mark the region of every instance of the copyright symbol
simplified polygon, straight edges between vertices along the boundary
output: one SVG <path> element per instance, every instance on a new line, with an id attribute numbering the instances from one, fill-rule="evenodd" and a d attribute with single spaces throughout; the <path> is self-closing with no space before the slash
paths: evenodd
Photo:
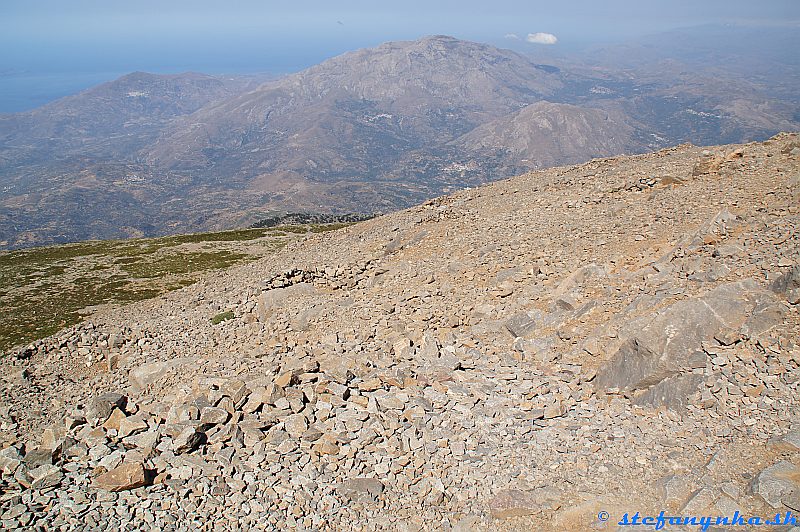
<path id="1" fill-rule="evenodd" d="M 608 512 L 604 511 L 600 511 L 598 515 L 598 520 L 602 522 L 604 522 L 608 521 L 609 517 L 609 516 Z"/>

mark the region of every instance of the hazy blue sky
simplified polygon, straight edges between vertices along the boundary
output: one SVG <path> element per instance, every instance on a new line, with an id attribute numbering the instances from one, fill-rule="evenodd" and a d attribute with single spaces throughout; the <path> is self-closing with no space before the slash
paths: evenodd
<path id="1" fill-rule="evenodd" d="M 717 23 L 799 24 L 800 0 L 579 0 L 541 1 L 409 0 L 401 2 L 315 0 L 286 2 L 243 0 L 125 0 L 0 0 L 0 111 L 7 110 L 23 76 L 50 76 L 54 91 L 60 83 L 95 83 L 94 79 L 135 70 L 170 72 L 192 70 L 214 72 L 295 71 L 350 49 L 371 46 L 387 40 L 414 39 L 427 34 L 445 34 L 522 49 L 546 46 L 525 42 L 528 33 L 552 33 L 558 40 L 551 48 L 565 50 L 600 41 L 617 41 L 683 26 Z M 521 37 L 518 41 L 504 37 L 510 33 Z"/>

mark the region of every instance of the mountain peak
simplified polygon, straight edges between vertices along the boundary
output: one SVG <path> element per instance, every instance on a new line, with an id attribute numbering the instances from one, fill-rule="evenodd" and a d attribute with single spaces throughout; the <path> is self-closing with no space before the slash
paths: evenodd
<path id="1" fill-rule="evenodd" d="M 440 35 L 428 35 L 417 40 L 420 42 L 456 42 L 471 43 L 472 41 L 463 40 L 456 38 L 452 36 L 439 34 Z"/>

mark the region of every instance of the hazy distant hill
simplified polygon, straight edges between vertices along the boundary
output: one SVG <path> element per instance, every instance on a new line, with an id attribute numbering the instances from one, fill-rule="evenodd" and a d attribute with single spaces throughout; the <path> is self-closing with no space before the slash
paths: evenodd
<path id="1" fill-rule="evenodd" d="M 156 138 L 164 125 L 176 117 L 189 114 L 212 102 L 229 97 L 255 85 L 254 81 L 248 78 L 222 78 L 193 73 L 173 75 L 159 75 L 136 72 L 113 81 L 61 99 L 28 112 L 0 116 L 0 153 L 13 163 L 38 162 L 40 157 L 52 156 L 60 159 L 72 155 L 130 158 L 131 154 Z"/>
<path id="2" fill-rule="evenodd" d="M 467 152 L 476 153 L 486 150 L 490 152 L 500 151 L 509 159 L 516 161 L 522 167 L 533 169 L 582 161 L 594 157 L 599 157 L 612 153 L 638 152 L 646 148 L 642 126 L 620 112 L 608 112 L 603 110 L 542 101 L 525 107 L 519 111 L 481 125 L 455 141 L 455 145 Z"/>
<path id="3" fill-rule="evenodd" d="M 178 116 L 188 114 L 212 102 L 238 94 L 257 85 L 257 77 L 216 77 L 195 73 L 160 75 L 137 72 L 59 100 L 28 112 L 0 116 L 0 240 L 13 245 L 26 245 L 101 237 L 140 236 L 156 232 L 163 226 L 162 208 L 147 203 L 180 185 L 175 182 L 166 186 L 151 179 L 147 169 L 136 163 L 138 151 L 156 139 L 166 124 Z"/>
<path id="4" fill-rule="evenodd" d="M 661 71 L 651 67 L 616 69 L 576 61 L 545 64 L 512 51 L 438 35 L 416 41 L 391 43 L 342 55 L 301 72 L 256 86 L 251 79 L 226 79 L 196 74 L 161 76 L 136 73 L 26 113 L 0 117 L 0 246 L 16 246 L 94 238 L 161 235 L 170 232 L 243 226 L 282 212 L 372 212 L 396 209 L 448 191 L 512 175 L 526 169 L 583 161 L 593 157 L 639 152 L 681 142 L 708 144 L 765 138 L 780 130 L 799 130 L 797 101 L 767 95 L 760 84 L 729 73 L 725 68 L 709 71 L 664 59 Z"/>

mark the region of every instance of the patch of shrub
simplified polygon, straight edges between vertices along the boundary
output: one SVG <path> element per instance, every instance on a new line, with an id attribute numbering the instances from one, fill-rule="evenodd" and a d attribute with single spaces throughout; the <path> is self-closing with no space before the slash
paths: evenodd
<path id="1" fill-rule="evenodd" d="M 229 310 L 216 315 L 211 319 L 212 325 L 216 325 L 224 321 L 232 319 L 235 317 L 233 311 Z"/>

